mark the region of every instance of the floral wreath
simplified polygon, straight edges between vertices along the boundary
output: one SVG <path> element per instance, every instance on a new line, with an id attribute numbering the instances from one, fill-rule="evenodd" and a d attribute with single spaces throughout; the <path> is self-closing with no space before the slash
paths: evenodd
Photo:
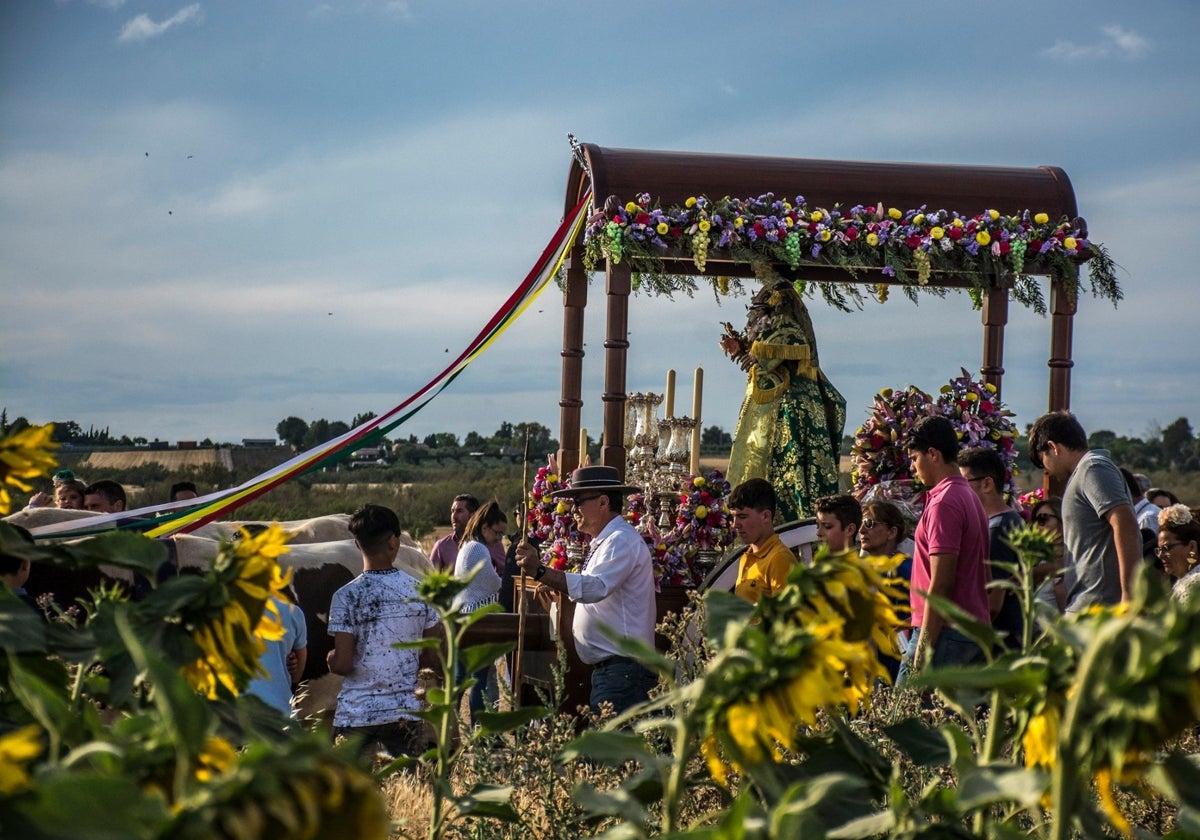
<path id="1" fill-rule="evenodd" d="M 1192 511 L 1184 504 L 1178 503 L 1169 506 L 1161 510 L 1158 517 L 1159 521 L 1159 527 L 1179 528 L 1187 525 L 1193 521 L 1193 516 Z"/>
<path id="2" fill-rule="evenodd" d="M 1014 443 L 1017 430 L 1011 419 L 1013 415 L 997 397 L 995 385 L 974 380 L 966 370 L 962 368 L 961 375 L 942 387 L 936 400 L 913 385 L 898 391 L 887 388 L 875 395 L 871 417 L 857 430 L 851 451 L 853 492 L 861 501 L 868 493 L 877 494 L 880 486 L 904 488 L 900 495 L 912 497 L 924 488 L 912 470 L 906 447 L 908 433 L 917 420 L 925 416 L 945 416 L 954 426 L 962 448 L 984 447 L 997 449 L 1005 466 L 1005 481 L 1001 490 L 1011 498 L 1016 494 L 1017 454 Z"/>
<path id="3" fill-rule="evenodd" d="M 656 588 L 670 586 L 699 587 L 706 572 L 697 562 L 700 552 L 722 552 L 733 542 L 732 524 L 726 502 L 731 487 L 720 470 L 713 470 L 701 475 L 683 477 L 679 491 L 678 505 L 672 529 L 665 534 L 659 531 L 652 517 L 647 515 L 645 496 L 638 494 L 631 496 L 625 518 L 641 532 L 651 553 Z"/>
<path id="4" fill-rule="evenodd" d="M 934 270 L 970 276 L 972 297 L 977 307 L 993 278 L 1008 274 L 1014 278 L 1014 298 L 1041 313 L 1046 310 L 1041 288 L 1027 274 L 1028 261 L 1039 260 L 1041 270 L 1076 283 L 1078 263 L 1090 259 L 1087 283 L 1093 294 L 1117 302 L 1122 297 L 1112 260 L 1104 246 L 1087 239 L 1087 231 L 1065 217 L 1053 221 L 1047 213 L 1028 210 L 1009 216 L 990 208 L 975 214 L 922 206 L 904 211 L 881 204 L 826 208 L 809 206 L 802 195 L 788 201 L 767 193 L 756 198 L 724 198 L 714 201 L 703 195 L 663 208 L 645 192 L 621 207 L 613 200 L 589 218 L 584 235 L 584 266 L 591 272 L 603 259 L 615 264 L 626 257 L 657 294 L 695 290 L 694 283 L 662 273 L 662 260 L 672 248 L 690 256 L 698 272 L 703 273 L 712 248 L 723 249 L 734 261 L 754 263 L 764 259 L 785 263 L 794 271 L 804 262 L 840 267 L 856 279 L 866 269 L 879 268 L 888 279 L 902 282 L 911 298 L 915 287 L 926 287 Z M 862 293 L 851 284 L 820 284 L 827 301 L 845 310 L 848 295 L 861 305 Z M 716 289 L 728 292 L 728 278 L 716 277 Z M 875 295 L 886 301 L 886 284 L 876 284 Z"/>

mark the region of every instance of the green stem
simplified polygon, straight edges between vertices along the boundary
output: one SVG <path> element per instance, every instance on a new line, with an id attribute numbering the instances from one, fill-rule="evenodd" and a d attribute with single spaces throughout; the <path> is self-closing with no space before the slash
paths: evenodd
<path id="1" fill-rule="evenodd" d="M 1105 679 L 1107 642 L 1125 632 L 1129 622 L 1125 619 L 1114 619 L 1105 623 L 1085 651 L 1076 671 L 1075 691 L 1068 701 L 1059 733 L 1057 755 L 1052 773 L 1051 790 L 1052 807 L 1051 840 L 1068 840 L 1081 785 L 1076 780 L 1085 778 L 1092 768 L 1090 762 L 1085 765 L 1085 756 L 1075 754 L 1075 730 L 1077 725 L 1087 725 L 1087 721 L 1080 721 L 1082 703 L 1086 702 L 1092 679 Z"/>

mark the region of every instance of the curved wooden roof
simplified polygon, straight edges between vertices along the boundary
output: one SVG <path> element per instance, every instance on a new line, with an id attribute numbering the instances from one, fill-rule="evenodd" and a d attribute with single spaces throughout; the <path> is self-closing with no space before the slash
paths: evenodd
<path id="1" fill-rule="evenodd" d="M 588 143 L 580 147 L 591 171 L 591 181 L 578 160 L 572 160 L 564 209 L 569 212 L 588 188 L 594 184 L 596 205 L 601 207 L 610 195 L 624 203 L 645 191 L 664 205 L 681 204 L 690 196 L 707 195 L 710 199 L 755 197 L 767 192 L 789 199 L 801 194 L 810 206 L 823 207 L 884 204 L 906 210 L 925 205 L 931 210 L 944 209 L 971 215 L 991 208 L 1009 216 L 1027 209 L 1057 217 L 1077 218 L 1077 206 L 1072 184 L 1062 168 L 1050 166 L 1028 168 L 908 163 L 884 163 L 604 148 Z"/>

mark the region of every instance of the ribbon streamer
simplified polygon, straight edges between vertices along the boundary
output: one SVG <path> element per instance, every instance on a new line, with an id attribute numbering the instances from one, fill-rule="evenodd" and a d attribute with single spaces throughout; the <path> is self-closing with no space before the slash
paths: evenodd
<path id="1" fill-rule="evenodd" d="M 334 439 L 297 455 L 286 462 L 238 486 L 186 501 L 169 503 L 40 527 L 31 532 L 35 538 L 76 538 L 115 528 L 144 531 L 147 536 L 159 538 L 189 532 L 223 517 L 292 478 L 344 459 L 354 451 L 377 441 L 415 415 L 444 390 L 526 310 L 558 272 L 581 231 L 592 195 L 589 190 L 562 222 L 527 276 L 457 358 L 419 390 L 386 413 L 370 420 Z"/>

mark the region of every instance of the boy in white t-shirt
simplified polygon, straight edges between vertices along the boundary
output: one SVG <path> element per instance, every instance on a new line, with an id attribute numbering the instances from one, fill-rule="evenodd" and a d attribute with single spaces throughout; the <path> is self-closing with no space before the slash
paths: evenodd
<path id="1" fill-rule="evenodd" d="M 345 677 L 333 723 L 335 736 L 357 736 L 362 738 L 361 754 L 369 753 L 377 744 L 393 757 L 422 754 L 421 721 L 414 713 L 421 707 L 415 694 L 419 666 L 417 650 L 393 648 L 396 642 L 416 641 L 424 635 L 437 635 L 438 613 L 418 598 L 418 581 L 393 565 L 400 543 L 400 524 L 396 513 L 385 507 L 368 503 L 353 515 L 348 526 L 363 556 L 364 572 L 333 595 L 327 628 L 335 644 L 327 659 L 330 671 Z"/>

